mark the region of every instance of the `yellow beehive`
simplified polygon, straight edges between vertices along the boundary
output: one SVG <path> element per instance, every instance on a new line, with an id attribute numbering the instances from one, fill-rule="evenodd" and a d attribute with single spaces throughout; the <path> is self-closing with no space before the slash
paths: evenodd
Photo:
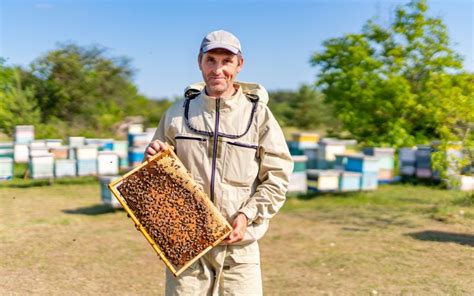
<path id="1" fill-rule="evenodd" d="M 307 133 L 304 132 L 300 133 L 294 133 L 292 134 L 293 140 L 294 141 L 302 143 L 304 142 L 311 143 L 316 143 L 318 142 L 320 138 L 319 134 L 313 133 Z"/>
<path id="2" fill-rule="evenodd" d="M 172 150 L 168 149 L 156 155 L 122 177 L 110 182 L 109 188 L 150 244 L 173 274 L 177 276 L 212 248 L 217 245 L 228 236 L 232 229 L 230 225 L 213 204 L 204 192 L 200 190 L 198 185 Z"/>

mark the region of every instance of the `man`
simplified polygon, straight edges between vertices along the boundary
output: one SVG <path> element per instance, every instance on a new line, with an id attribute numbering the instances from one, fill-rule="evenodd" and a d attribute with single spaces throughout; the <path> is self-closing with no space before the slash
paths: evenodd
<path id="1" fill-rule="evenodd" d="M 220 30 L 209 33 L 202 41 L 198 58 L 198 64 L 205 82 L 189 86 L 185 91 L 185 99 L 176 103 L 170 107 L 161 119 L 153 140 L 145 151 L 147 159 L 166 147 L 165 141 L 175 147 L 176 153 L 183 163 L 223 215 L 232 224 L 233 230 L 225 241 L 210 251 L 177 278 L 167 271 L 166 295 L 262 295 L 262 289 L 258 241 L 267 230 L 269 219 L 274 216 L 284 203 L 290 174 L 293 168 L 293 163 L 280 127 L 267 106 L 268 94 L 261 85 L 234 81 L 236 77 L 243 67 L 244 61 L 239 40 L 229 32 Z"/>

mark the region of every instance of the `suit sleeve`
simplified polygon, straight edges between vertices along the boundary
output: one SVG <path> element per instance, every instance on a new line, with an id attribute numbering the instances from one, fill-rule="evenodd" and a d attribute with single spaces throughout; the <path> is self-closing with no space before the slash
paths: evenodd
<path id="1" fill-rule="evenodd" d="M 172 119 L 169 113 L 170 113 L 170 109 L 168 109 L 162 116 L 160 119 L 157 129 L 153 137 L 152 141 L 157 140 L 168 143 L 168 144 L 173 146 L 176 147 L 175 139 L 173 135 L 172 134 L 171 129 Z"/>
<path id="2" fill-rule="evenodd" d="M 277 213 L 284 203 L 286 199 L 286 194 L 288 187 L 289 179 L 293 169 L 293 161 L 288 149 L 283 133 L 278 123 L 269 109 L 265 106 L 264 112 L 259 121 L 259 156 L 260 160 L 258 177 L 259 181 L 255 194 L 251 197 L 239 212 L 243 213 L 249 220 L 249 224 L 254 223 L 261 223 L 263 220 L 272 218 Z"/>

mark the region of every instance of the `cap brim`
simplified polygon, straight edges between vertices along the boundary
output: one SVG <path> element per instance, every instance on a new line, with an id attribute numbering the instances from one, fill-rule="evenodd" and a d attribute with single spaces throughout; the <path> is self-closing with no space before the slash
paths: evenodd
<path id="1" fill-rule="evenodd" d="M 234 54 L 238 54 L 240 50 L 232 46 L 225 44 L 213 44 L 211 45 L 205 46 L 202 48 L 202 52 L 205 53 L 211 50 L 216 49 L 224 49 L 229 51 L 233 53 Z"/>

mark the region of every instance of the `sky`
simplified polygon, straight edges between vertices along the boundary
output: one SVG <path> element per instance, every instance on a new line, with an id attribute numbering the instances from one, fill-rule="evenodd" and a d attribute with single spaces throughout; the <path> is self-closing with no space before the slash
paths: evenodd
<path id="1" fill-rule="evenodd" d="M 388 25 L 393 18 L 393 9 L 409 1 L 387 0 L 340 0 L 232 1 L 228 0 L 214 1 L 205 0 L 197 1 L 92 0 L 0 0 L 0 57 L 6 58 L 8 65 L 20 65 L 26 67 L 37 58 L 58 47 L 60 43 L 73 42 L 81 46 L 98 45 L 105 47 L 110 57 L 125 56 L 131 59 L 135 71 L 134 81 L 141 93 L 153 98 L 171 98 L 182 95 L 184 88 L 191 83 L 203 80 L 197 65 L 197 56 L 201 40 L 209 32 L 220 29 L 232 32 L 240 39 L 245 62 L 243 71 L 238 76 L 238 80 L 262 83 L 268 90 L 296 90 L 300 85 L 315 83 L 317 71 L 309 62 L 311 55 L 323 49 L 322 43 L 329 38 L 339 37 L 347 33 L 358 33 L 367 20 L 375 16 L 382 25 Z M 447 26 L 453 48 L 464 57 L 464 68 L 474 73 L 474 0 L 428 0 L 429 15 L 441 17 Z"/>

